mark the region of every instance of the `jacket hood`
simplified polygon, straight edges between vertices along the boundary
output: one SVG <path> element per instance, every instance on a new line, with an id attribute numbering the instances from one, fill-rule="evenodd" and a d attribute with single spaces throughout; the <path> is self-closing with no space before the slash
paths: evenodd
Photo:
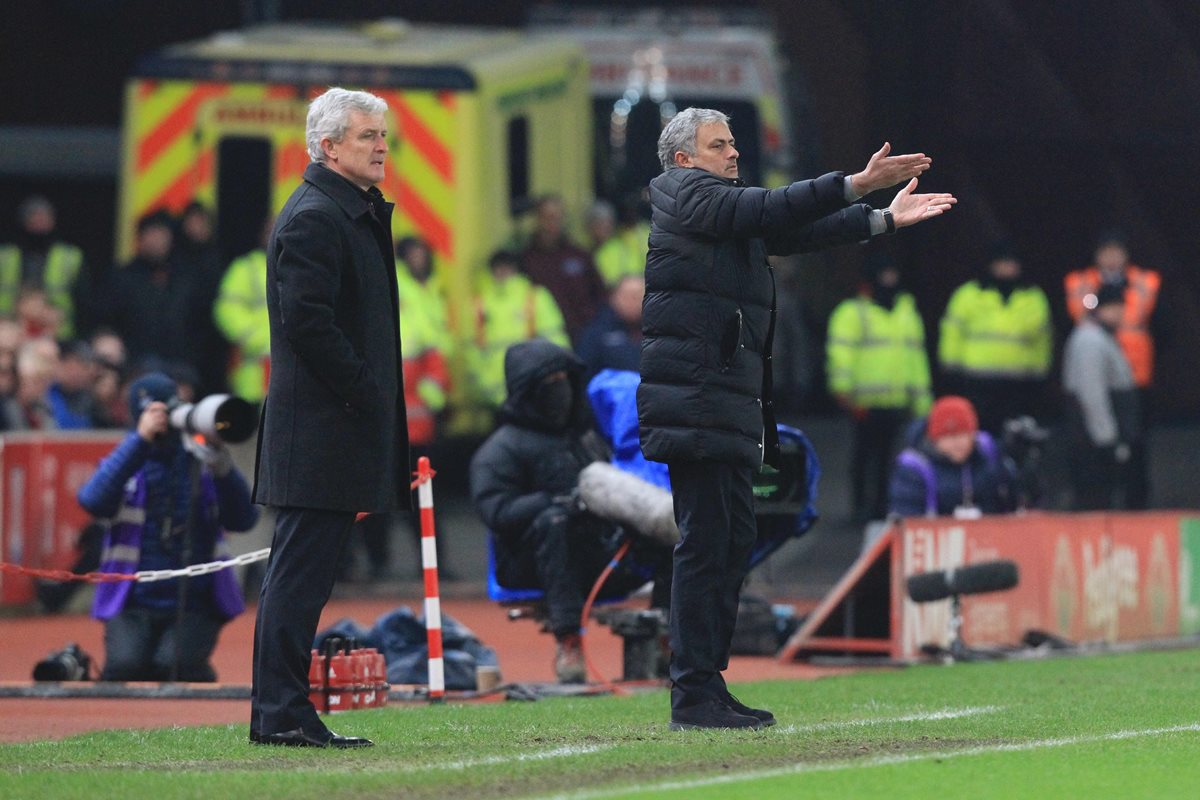
<path id="1" fill-rule="evenodd" d="M 507 397 L 500 410 L 502 418 L 522 426 L 541 429 L 546 426 L 534 404 L 533 394 L 540 381 L 548 375 L 560 371 L 567 371 L 575 401 L 569 428 L 575 429 L 590 427 L 592 418 L 585 392 L 583 377 L 585 366 L 574 354 L 564 348 L 545 339 L 537 338 L 511 345 L 505 353 L 505 372 Z"/>

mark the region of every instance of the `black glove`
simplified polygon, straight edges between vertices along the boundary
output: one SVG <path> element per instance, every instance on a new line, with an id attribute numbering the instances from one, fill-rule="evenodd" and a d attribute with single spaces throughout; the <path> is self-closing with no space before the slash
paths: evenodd
<path id="1" fill-rule="evenodd" d="M 561 495 L 557 495 L 552 498 L 552 503 L 559 508 L 569 517 L 573 517 L 585 512 L 587 508 L 580 496 L 579 487 L 575 487 L 569 493 Z"/>

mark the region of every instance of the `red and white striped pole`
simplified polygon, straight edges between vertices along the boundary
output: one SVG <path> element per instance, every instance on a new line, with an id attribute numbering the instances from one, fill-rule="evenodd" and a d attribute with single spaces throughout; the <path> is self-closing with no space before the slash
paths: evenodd
<path id="1" fill-rule="evenodd" d="M 428 457 L 423 456 L 418 459 L 417 481 L 421 531 L 422 558 L 425 594 L 425 618 L 427 627 L 429 696 L 431 701 L 443 701 L 445 691 L 442 631 L 439 586 L 438 579 L 432 485 L 433 472 Z"/>

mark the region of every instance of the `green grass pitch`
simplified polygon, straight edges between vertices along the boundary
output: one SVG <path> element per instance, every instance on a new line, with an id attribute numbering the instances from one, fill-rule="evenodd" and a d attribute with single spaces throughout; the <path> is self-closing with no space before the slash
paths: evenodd
<path id="1" fill-rule="evenodd" d="M 766 682 L 732 687 L 746 703 L 772 708 L 780 723 L 762 732 L 669 732 L 666 691 L 622 697 L 552 699 L 535 702 L 385 708 L 336 716 L 330 721 L 336 731 L 371 736 L 378 746 L 360 751 L 293 750 L 249 745 L 244 725 L 96 733 L 58 741 L 0 746 L 0 798 L 122 798 L 231 800 L 235 798 L 436 798 L 440 800 L 507 798 L 755 798 L 871 798 L 875 800 L 914 798 L 1200 798 L 1200 651 L 1176 651 L 1077 658 L 917 667 L 805 682 Z"/>

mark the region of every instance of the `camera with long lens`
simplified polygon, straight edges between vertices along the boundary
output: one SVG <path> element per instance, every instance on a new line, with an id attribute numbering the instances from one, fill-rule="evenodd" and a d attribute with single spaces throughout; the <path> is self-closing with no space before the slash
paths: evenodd
<path id="1" fill-rule="evenodd" d="M 1040 504 L 1045 492 L 1041 470 L 1042 451 L 1050 435 L 1049 430 L 1042 426 L 1031 416 L 1025 415 L 1015 418 L 1006 420 L 1003 429 L 1003 445 L 1005 454 L 1011 459 L 1018 482 L 1017 491 L 1017 506 L 1022 509 L 1035 508 Z"/>
<path id="2" fill-rule="evenodd" d="M 190 436 L 199 434 L 210 440 L 215 439 L 225 443 L 239 443 L 247 440 L 256 431 L 258 416 L 255 406 L 242 398 L 227 394 L 212 394 L 194 403 L 174 402 L 167 407 L 170 426 Z"/>
<path id="3" fill-rule="evenodd" d="M 92 660 L 90 656 L 80 648 L 78 644 L 72 643 L 67 645 L 62 649 L 51 653 L 35 665 L 32 678 L 36 681 L 82 681 L 88 679 L 91 668 Z"/>

